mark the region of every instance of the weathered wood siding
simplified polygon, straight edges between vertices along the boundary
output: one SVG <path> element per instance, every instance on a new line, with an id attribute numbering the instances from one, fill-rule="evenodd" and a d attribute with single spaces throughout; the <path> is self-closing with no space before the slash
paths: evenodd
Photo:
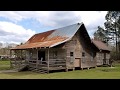
<path id="1" fill-rule="evenodd" d="M 66 55 L 66 53 L 64 49 L 60 48 L 50 48 L 49 51 L 49 59 L 65 59 Z M 47 49 L 45 54 L 46 60 L 48 60 L 48 56 Z"/>
<path id="2" fill-rule="evenodd" d="M 81 39 L 80 33 L 77 32 L 70 41 L 66 42 L 64 46 L 64 48 L 65 48 L 67 53 L 66 57 L 67 61 L 67 68 L 70 69 L 68 68 L 80 67 L 80 68 L 95 67 L 96 65 L 96 61 L 95 57 L 96 53 L 91 50 L 90 48 L 85 48 L 87 47 L 87 43 L 86 42 L 85 44 L 83 39 Z M 82 52 L 85 52 L 85 56 L 83 59 L 82 55 Z M 73 52 L 73 56 L 70 56 L 70 52 Z M 93 57 L 92 59 L 91 52 L 93 52 Z"/>
<path id="3" fill-rule="evenodd" d="M 37 49 L 30 49 L 26 50 L 26 60 L 36 60 L 37 58 Z"/>
<path id="4" fill-rule="evenodd" d="M 82 57 L 81 60 L 81 68 L 85 68 L 94 67 L 96 66 L 96 61 L 95 54 L 94 52 L 92 57 L 90 53 L 92 52 L 90 51 L 87 52 L 87 50 L 83 51 L 85 52 L 85 57 Z"/>
<path id="5" fill-rule="evenodd" d="M 74 64 L 75 54 L 75 48 L 76 44 L 75 46 L 76 41 L 73 40 L 73 39 L 65 43 L 64 47 L 62 47 L 66 49 L 66 66 L 69 70 L 70 69 L 74 68 Z M 73 52 L 73 56 L 70 56 L 70 53 Z"/>
<path id="6" fill-rule="evenodd" d="M 110 53 L 106 53 L 106 61 L 107 59 L 106 63 L 109 64 L 111 63 L 109 63 L 110 57 Z"/>
<path id="7" fill-rule="evenodd" d="M 76 51 L 75 49 L 76 57 L 74 58 L 80 58 L 80 67 L 83 68 L 95 67 L 96 65 L 96 57 L 95 59 L 96 53 L 93 47 L 92 48 L 89 42 L 88 44 L 88 41 L 83 37 L 82 32 L 83 31 L 80 32 L 79 30 L 75 35 L 77 39 L 78 43 L 76 45 Z M 85 55 L 83 58 L 82 53 L 86 54 Z"/>
<path id="8" fill-rule="evenodd" d="M 96 54 L 96 64 L 97 66 L 102 65 L 103 65 L 104 54 L 99 52 L 99 53 Z"/>
<path id="9" fill-rule="evenodd" d="M 111 53 L 105 52 L 98 52 L 96 55 L 96 62 L 97 60 L 96 65 L 99 66 L 104 64 L 104 61 L 103 61 L 105 58 L 105 64 L 109 64 L 110 54 Z"/>
<path id="10" fill-rule="evenodd" d="M 50 48 L 49 51 L 49 59 L 65 59 L 66 58 L 66 54 L 64 53 L 66 53 L 64 49 L 60 48 Z M 27 60 L 37 60 L 37 49 L 30 49 L 26 51 L 26 54 Z M 40 50 L 41 51 L 45 51 L 45 59 L 47 62 L 48 58 L 48 49 L 38 49 L 38 52 Z"/>

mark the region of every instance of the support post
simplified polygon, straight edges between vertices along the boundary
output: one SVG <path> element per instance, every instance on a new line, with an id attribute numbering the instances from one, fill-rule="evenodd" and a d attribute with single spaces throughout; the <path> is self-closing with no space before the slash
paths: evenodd
<path id="1" fill-rule="evenodd" d="M 23 50 L 25 51 L 25 63 L 27 64 L 26 58 L 26 54 L 27 50 Z"/>
<path id="2" fill-rule="evenodd" d="M 16 49 L 14 52 L 15 52 L 15 66 L 17 66 L 17 64 L 16 59 L 17 61 L 16 57 L 17 59 L 16 55 L 17 57 L 16 53 Z"/>
<path id="3" fill-rule="evenodd" d="M 37 51 L 37 56 L 36 67 L 37 68 L 39 63 L 38 60 L 38 47 L 36 51 Z"/>
<path id="4" fill-rule="evenodd" d="M 20 59 L 20 64 L 22 64 L 22 56 L 23 58 L 22 53 L 22 49 L 21 52 L 21 59 L 20 57 L 21 61 Z"/>
<path id="5" fill-rule="evenodd" d="M 48 49 L 48 74 L 49 72 L 49 47 Z"/>
<path id="6" fill-rule="evenodd" d="M 66 67 L 65 71 L 68 72 L 68 68 Z"/>
<path id="7" fill-rule="evenodd" d="M 75 66 L 73 69 L 74 72 L 75 68 Z"/>
<path id="8" fill-rule="evenodd" d="M 21 52 L 21 59 L 22 57 L 22 50 L 20 50 Z"/>
<path id="9" fill-rule="evenodd" d="M 12 61 L 11 63 L 12 56 L 11 58 L 12 54 L 12 51 L 10 49 L 10 68 L 12 68 Z"/>

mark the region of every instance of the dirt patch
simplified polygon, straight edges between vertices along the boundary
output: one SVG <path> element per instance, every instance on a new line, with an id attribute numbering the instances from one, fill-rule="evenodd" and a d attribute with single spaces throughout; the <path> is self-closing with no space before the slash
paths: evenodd
<path id="1" fill-rule="evenodd" d="M 17 70 L 1 70 L 0 73 L 7 73 L 18 72 Z"/>
<path id="2" fill-rule="evenodd" d="M 114 67 L 108 67 L 111 68 L 116 68 Z"/>

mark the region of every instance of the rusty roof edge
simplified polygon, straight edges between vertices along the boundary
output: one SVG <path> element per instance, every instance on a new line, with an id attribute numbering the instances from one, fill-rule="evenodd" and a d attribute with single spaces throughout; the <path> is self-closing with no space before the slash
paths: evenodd
<path id="1" fill-rule="evenodd" d="M 70 40 L 71 40 L 72 37 L 69 38 L 61 42 L 56 43 L 48 47 L 50 48 L 55 46 L 66 42 Z"/>

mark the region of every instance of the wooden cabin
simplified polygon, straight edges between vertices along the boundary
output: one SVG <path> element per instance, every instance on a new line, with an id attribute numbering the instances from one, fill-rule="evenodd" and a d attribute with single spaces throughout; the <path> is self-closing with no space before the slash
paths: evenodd
<path id="1" fill-rule="evenodd" d="M 98 66 L 105 65 L 109 65 L 110 63 L 109 64 L 110 57 L 110 53 L 111 49 L 107 46 L 107 44 L 99 40 L 92 40 L 93 44 L 98 48 L 98 50 L 96 54 L 96 65 Z"/>
<path id="2" fill-rule="evenodd" d="M 25 44 L 17 46 L 18 47 L 12 48 L 11 49 L 11 55 L 14 54 L 16 58 L 12 59 L 11 60 L 11 67 L 13 67 L 17 66 L 20 68 L 21 68 L 27 65 L 29 68 L 31 70 L 40 72 L 45 71 L 49 73 L 50 70 L 58 70 L 63 69 L 67 71 L 70 69 L 74 69 L 73 70 L 77 67 L 81 69 L 85 68 L 96 67 L 96 53 L 98 49 L 91 41 L 91 40 L 85 27 L 83 23 L 77 23 L 75 24 L 60 28 L 44 32 L 33 35 Z M 21 63 L 16 63 L 19 62 Z M 24 65 L 23 63 L 24 61 Z"/>

